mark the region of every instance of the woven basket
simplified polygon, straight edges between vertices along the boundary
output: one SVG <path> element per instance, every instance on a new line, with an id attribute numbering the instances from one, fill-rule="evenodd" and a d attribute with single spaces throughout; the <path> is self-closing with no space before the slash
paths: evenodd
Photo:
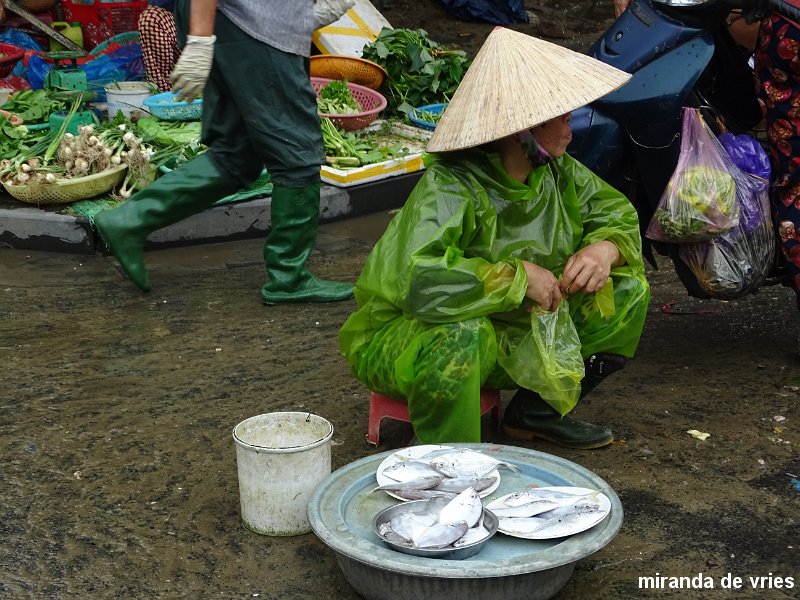
<path id="1" fill-rule="evenodd" d="M 192 103 L 178 102 L 174 100 L 175 94 L 171 92 L 165 92 L 150 97 L 144 100 L 143 104 L 146 110 L 153 115 L 161 119 L 175 121 L 197 120 L 201 118 L 202 114 L 202 99 L 196 99 Z"/>
<path id="2" fill-rule="evenodd" d="M 33 204 L 65 204 L 91 198 L 111 192 L 123 177 L 127 165 L 120 165 L 101 172 L 84 177 L 60 180 L 52 184 L 26 185 L 11 185 L 3 182 L 3 186 L 9 194 L 20 201 Z"/>
<path id="3" fill-rule="evenodd" d="M 378 91 L 384 82 L 388 75 L 385 69 L 376 63 L 356 57 L 337 55 L 315 55 L 310 58 L 310 76 L 335 80 L 343 80 Z"/>
<path id="4" fill-rule="evenodd" d="M 10 44 L 0 43 L 0 53 L 4 57 L 0 59 L 0 78 L 3 78 L 9 75 L 19 61 L 24 55 L 24 49 Z"/>
<path id="5" fill-rule="evenodd" d="M 348 87 L 361 109 L 360 113 L 336 115 L 320 113 L 320 116 L 328 117 L 336 126 L 348 131 L 354 131 L 365 127 L 372 123 L 387 105 L 387 100 L 383 95 L 376 91 L 366 87 L 348 82 Z M 317 94 L 332 81 L 331 79 L 312 77 L 311 84 Z"/>

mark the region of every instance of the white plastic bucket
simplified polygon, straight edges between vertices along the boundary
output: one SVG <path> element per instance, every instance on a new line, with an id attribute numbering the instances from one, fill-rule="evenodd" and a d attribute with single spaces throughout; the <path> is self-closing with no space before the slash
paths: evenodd
<path id="1" fill-rule="evenodd" d="M 105 88 L 107 99 L 107 110 L 109 119 L 113 119 L 117 114 L 120 110 L 126 118 L 130 118 L 135 111 L 143 113 L 143 104 L 144 100 L 152 95 L 152 88 L 147 82 L 137 81 L 132 81 L 128 82 L 117 82 Z"/>
<path id="2" fill-rule="evenodd" d="M 307 505 L 316 488 L 331 472 L 331 451 L 332 425 L 322 417 L 306 412 L 277 412 L 255 416 L 241 422 L 233 430 L 233 438 L 236 444 L 237 467 L 242 521 L 247 528 L 257 533 L 273 536 L 290 536 L 311 532 L 307 514 Z"/>

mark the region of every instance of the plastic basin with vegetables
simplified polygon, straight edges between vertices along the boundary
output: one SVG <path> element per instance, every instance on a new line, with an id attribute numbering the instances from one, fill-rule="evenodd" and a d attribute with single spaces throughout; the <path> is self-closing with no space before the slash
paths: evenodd
<path id="1" fill-rule="evenodd" d="M 438 103 L 414 108 L 408 115 L 408 119 L 415 125 L 424 129 L 430 130 L 434 130 L 447 105 L 446 103 Z"/>
<path id="2" fill-rule="evenodd" d="M 348 131 L 354 131 L 365 127 L 372 123 L 387 106 L 387 100 L 382 94 L 369 88 L 348 82 L 345 82 L 353 97 L 360 107 L 360 111 L 350 114 L 335 114 L 320 112 L 321 116 L 328 117 L 336 126 Z M 318 97 L 321 91 L 333 81 L 338 81 L 329 79 L 312 77 L 311 83 Z"/>

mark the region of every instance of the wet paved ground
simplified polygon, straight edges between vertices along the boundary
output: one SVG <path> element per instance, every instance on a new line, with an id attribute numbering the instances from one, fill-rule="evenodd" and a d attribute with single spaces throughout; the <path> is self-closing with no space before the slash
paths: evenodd
<path id="1" fill-rule="evenodd" d="M 390 421 L 382 431 L 383 445 L 377 450 L 366 444 L 367 390 L 351 377 L 337 349 L 336 332 L 355 304 L 264 307 L 257 296 L 264 277 L 259 240 L 147 253 L 154 291 L 143 295 L 120 276 L 112 259 L 0 249 L 0 506 L 0 596 L 7 598 L 250 598 L 287 599 L 356 598 L 327 547 L 312 534 L 288 538 L 261 537 L 241 527 L 232 427 L 249 416 L 280 410 L 308 410 L 328 418 L 334 426 L 333 469 L 374 453 L 405 445 L 409 431 Z M 536 443 L 526 445 L 578 462 L 610 482 L 622 500 L 626 518 L 620 534 L 602 551 L 581 561 L 559 600 L 655 597 L 665 593 L 639 590 L 639 576 L 712 576 L 717 588 L 675 595 L 694 598 L 796 599 L 796 589 L 722 591 L 718 586 L 725 575 L 800 578 L 800 508 L 798 443 L 800 372 L 794 338 L 797 319 L 788 291 L 774 287 L 735 303 L 688 300 L 666 265 L 649 273 L 654 295 L 638 356 L 628 368 L 601 386 L 578 414 L 613 427 L 620 441 L 600 451 L 578 452 Z M 312 264 L 318 274 L 354 282 L 371 245 L 390 215 L 380 215 L 323 226 Z M 486 423 L 486 442 L 511 443 Z M 704 443 L 686 434 L 689 428 L 711 433 Z"/>

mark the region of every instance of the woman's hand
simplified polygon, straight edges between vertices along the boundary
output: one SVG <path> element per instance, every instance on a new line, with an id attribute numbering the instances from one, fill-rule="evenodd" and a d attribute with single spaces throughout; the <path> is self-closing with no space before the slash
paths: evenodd
<path id="1" fill-rule="evenodd" d="M 532 263 L 525 261 L 521 261 L 524 267 L 528 278 L 528 284 L 526 292 L 526 296 L 535 302 L 544 310 L 555 310 L 558 306 L 563 296 L 558 279 L 549 271 Z"/>
<path id="2" fill-rule="evenodd" d="M 615 17 L 619 17 L 626 9 L 632 0 L 614 0 L 615 13 Z"/>
<path id="3" fill-rule="evenodd" d="M 570 294 L 578 292 L 585 292 L 594 293 L 600 291 L 607 282 L 612 267 L 623 264 L 624 259 L 614 243 L 604 240 L 586 246 L 570 257 L 567 262 L 560 283 L 560 288 L 563 294 Z"/>

